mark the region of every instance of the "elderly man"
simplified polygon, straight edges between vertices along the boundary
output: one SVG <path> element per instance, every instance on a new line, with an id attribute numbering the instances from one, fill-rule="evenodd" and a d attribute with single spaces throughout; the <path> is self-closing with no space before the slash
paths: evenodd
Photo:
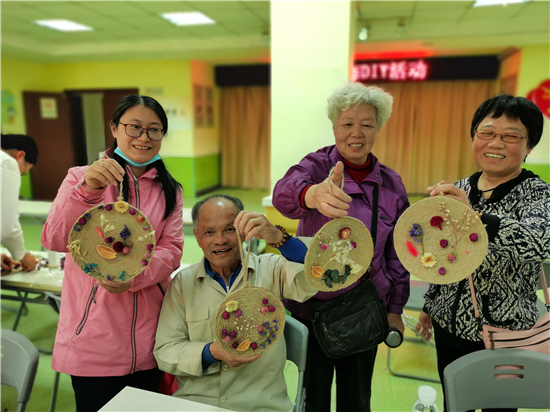
<path id="1" fill-rule="evenodd" d="M 160 369 L 175 375 L 180 386 L 174 396 L 238 411 L 288 411 L 292 409 L 283 375 L 286 356 L 284 336 L 280 337 L 269 349 L 260 354 L 248 357 L 240 357 L 226 352 L 214 339 L 214 316 L 220 304 L 228 294 L 243 287 L 244 282 L 238 242 L 237 229 L 247 240 L 253 237 L 264 240 L 269 244 L 278 248 L 289 261 L 276 254 L 250 255 L 248 285 L 266 288 L 277 297 L 303 301 L 314 295 L 317 291 L 309 286 L 305 279 L 302 264 L 292 262 L 303 262 L 307 249 L 304 243 L 286 234 L 285 230 L 272 225 L 262 214 L 244 211 L 241 201 L 228 195 L 214 195 L 197 203 L 192 210 L 195 236 L 205 255 L 201 262 L 181 270 L 170 283 L 163 304 L 158 325 L 154 353 Z"/>

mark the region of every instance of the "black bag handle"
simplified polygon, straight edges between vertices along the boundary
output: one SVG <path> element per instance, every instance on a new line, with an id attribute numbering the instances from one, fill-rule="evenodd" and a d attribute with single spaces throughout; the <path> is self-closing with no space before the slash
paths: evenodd
<path id="1" fill-rule="evenodd" d="M 373 199 L 372 210 L 371 231 L 371 235 L 373 243 L 373 252 L 376 244 L 377 233 L 378 211 L 378 202 L 379 188 L 378 184 L 375 184 L 373 190 Z"/>

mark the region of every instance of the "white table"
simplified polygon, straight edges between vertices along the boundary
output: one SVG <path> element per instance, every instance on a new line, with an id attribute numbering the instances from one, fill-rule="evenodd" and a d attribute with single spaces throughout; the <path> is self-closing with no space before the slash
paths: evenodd
<path id="1" fill-rule="evenodd" d="M 112 399 L 103 407 L 98 412 L 138 412 L 142 411 L 147 412 L 174 411 L 191 411 L 195 412 L 212 411 L 229 411 L 229 410 L 166 395 L 147 391 L 127 386 Z"/>

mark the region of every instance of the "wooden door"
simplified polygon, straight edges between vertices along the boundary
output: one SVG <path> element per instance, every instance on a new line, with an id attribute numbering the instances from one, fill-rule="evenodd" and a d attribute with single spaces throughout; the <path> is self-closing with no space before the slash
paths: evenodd
<path id="1" fill-rule="evenodd" d="M 66 175 L 69 168 L 79 165 L 77 154 L 77 149 L 80 145 L 75 141 L 70 100 L 68 96 L 62 93 L 40 92 L 23 92 L 27 134 L 36 141 L 39 153 L 37 163 L 31 170 L 31 180 L 33 189 L 34 199 L 50 201 L 54 199 L 61 184 Z"/>
<path id="2" fill-rule="evenodd" d="M 129 88 L 125 89 L 76 89 L 66 90 L 66 93 L 72 96 L 88 93 L 101 93 L 103 97 L 102 97 L 105 139 L 105 148 L 112 146 L 114 140 L 110 128 L 110 122 L 115 111 L 122 98 L 131 94 L 138 94 L 139 92 L 138 88 Z"/>

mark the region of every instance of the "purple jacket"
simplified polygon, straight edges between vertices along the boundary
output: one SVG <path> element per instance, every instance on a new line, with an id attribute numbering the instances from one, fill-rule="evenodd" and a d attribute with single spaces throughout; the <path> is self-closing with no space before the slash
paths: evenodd
<path id="1" fill-rule="evenodd" d="M 409 296 L 409 274 L 399 261 L 393 245 L 393 231 L 399 217 L 409 205 L 407 194 L 401 179 L 396 172 L 378 162 L 377 158 L 371 153 L 372 171 L 359 185 L 344 170 L 344 192 L 353 198 L 347 215 L 361 220 L 370 231 L 371 224 L 371 207 L 373 188 L 375 184 L 379 184 L 378 222 L 377 237 L 371 267 L 371 279 L 376 286 L 381 299 L 385 302 L 388 313 L 401 314 Z M 283 178 L 276 183 L 273 193 L 273 205 L 283 215 L 292 219 L 300 219 L 297 234 L 303 236 L 314 236 L 319 229 L 331 219 L 321 214 L 316 210 L 309 210 L 302 207 L 300 201 L 300 194 L 306 186 L 319 183 L 326 179 L 331 169 L 339 161 L 344 161 L 334 144 L 309 154 L 289 170 Z M 285 305 L 291 312 L 302 318 L 309 319 L 309 313 L 306 304 L 288 300 Z M 336 292 L 318 292 L 314 299 L 328 300 L 343 294 L 357 285 L 357 283 Z"/>

